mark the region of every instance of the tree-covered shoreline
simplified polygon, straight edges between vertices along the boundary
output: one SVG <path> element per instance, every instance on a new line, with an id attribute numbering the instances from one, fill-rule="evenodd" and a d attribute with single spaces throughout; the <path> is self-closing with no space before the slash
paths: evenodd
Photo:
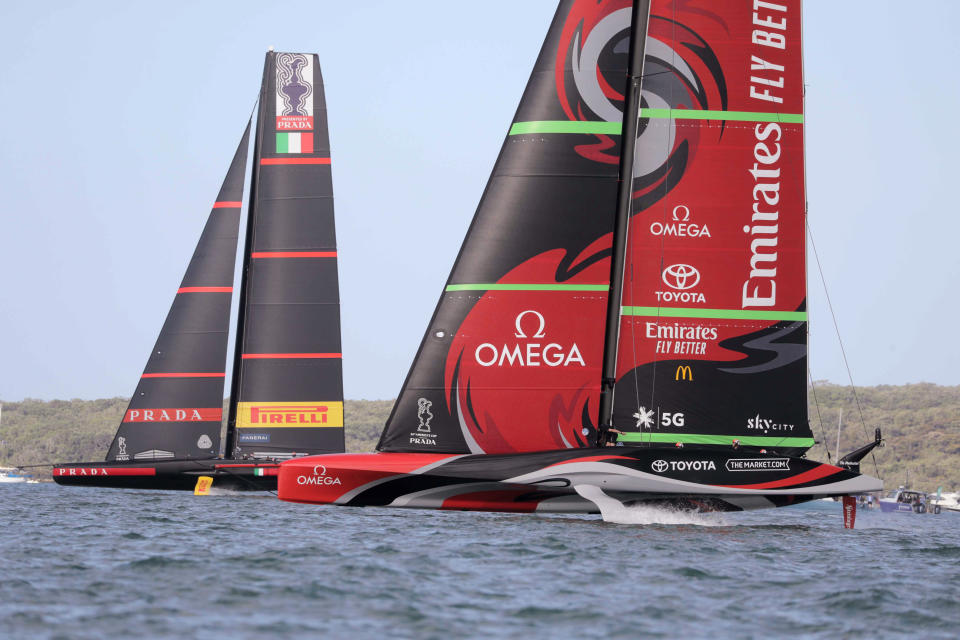
<path id="1" fill-rule="evenodd" d="M 810 395 L 810 422 L 818 443 L 807 455 L 813 459 L 827 461 L 833 454 L 836 443 L 838 418 L 842 410 L 843 422 L 840 437 L 840 455 L 869 441 L 876 426 L 882 427 L 887 446 L 876 451 L 876 460 L 880 475 L 889 489 L 905 483 L 908 470 L 912 487 L 933 492 L 940 485 L 947 491 L 960 490 L 960 386 L 941 386 L 925 383 L 896 386 L 858 387 L 856 399 L 850 387 L 818 382 Z M 61 462 L 102 460 L 129 400 L 122 398 L 103 399 L 3 402 L 0 432 L 0 466 L 32 465 Z M 345 404 L 346 438 L 347 450 L 351 452 L 373 451 L 393 404 L 393 400 L 348 400 Z M 869 456 L 862 465 L 864 473 L 875 474 L 873 462 Z M 39 478 L 49 477 L 49 467 L 31 470 Z"/>

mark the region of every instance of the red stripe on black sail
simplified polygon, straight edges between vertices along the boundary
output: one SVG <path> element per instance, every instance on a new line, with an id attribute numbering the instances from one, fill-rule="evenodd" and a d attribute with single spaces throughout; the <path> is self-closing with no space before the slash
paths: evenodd
<path id="1" fill-rule="evenodd" d="M 728 444 L 733 440 L 794 454 L 813 444 L 807 420 L 804 216 L 803 91 L 801 48 L 801 3 L 797 0 L 761 4 L 722 0 L 703 8 L 676 0 L 653 0 L 642 89 L 644 109 L 652 108 L 651 117 L 642 117 L 635 175 L 633 216 L 630 223 L 613 424 L 630 432 L 627 439 Z M 698 117 L 705 110 L 729 114 Z"/>
<path id="2" fill-rule="evenodd" d="M 594 0 L 566 0 L 560 3 L 485 191 L 438 306 L 379 443 L 379 450 L 500 453 L 586 446 L 596 434 L 611 242 L 616 200 L 621 123 L 628 62 L 631 3 L 627 0 L 598 3 Z"/>
<path id="3" fill-rule="evenodd" d="M 318 59 L 312 54 L 269 52 L 266 59 L 258 124 L 247 278 L 234 390 L 238 401 L 231 420 L 234 456 L 265 456 L 345 451 L 342 423 L 343 400 L 338 277 L 329 140 L 323 84 Z"/>
<path id="4" fill-rule="evenodd" d="M 229 329 L 231 296 L 235 262 L 250 128 L 248 124 L 223 183 L 150 357 L 107 455 L 109 461 L 182 458 L 211 458 L 219 455 L 225 365 Z"/>

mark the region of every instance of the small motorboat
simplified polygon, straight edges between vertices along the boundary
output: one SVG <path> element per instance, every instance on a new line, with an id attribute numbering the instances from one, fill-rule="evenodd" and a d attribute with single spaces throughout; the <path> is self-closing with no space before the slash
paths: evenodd
<path id="1" fill-rule="evenodd" d="M 8 468 L 2 468 L 0 471 L 0 483 L 27 483 L 31 476 L 20 473 L 18 473 L 16 469 Z"/>
<path id="2" fill-rule="evenodd" d="M 916 513 L 920 514 L 929 512 L 939 514 L 941 510 L 941 507 L 932 503 L 927 494 L 919 491 L 908 490 L 901 486 L 897 489 L 889 492 L 887 496 L 879 500 L 879 504 L 882 512 L 887 513 Z"/>

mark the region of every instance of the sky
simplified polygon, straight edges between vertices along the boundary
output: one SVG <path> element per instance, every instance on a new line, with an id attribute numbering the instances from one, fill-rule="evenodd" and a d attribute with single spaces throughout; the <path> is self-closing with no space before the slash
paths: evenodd
<path id="1" fill-rule="evenodd" d="M 2 3 L 0 36 L 8 49 L 0 61 L 0 400 L 128 396 L 136 385 L 256 98 L 266 47 L 320 54 L 330 123 L 342 307 L 345 396 L 352 399 L 394 398 L 402 384 L 478 202 L 555 9 L 556 0 L 486 0 L 482 3 L 438 1 L 180 2 L 107 2 Z M 955 68 L 960 49 L 952 27 L 960 22 L 960 2 L 934 0 L 915 13 L 897 1 L 807 0 L 804 7 L 808 216 L 853 377 L 858 385 L 914 383 L 960 384 L 960 349 L 945 326 L 960 317 L 957 185 L 960 97 Z M 844 383 L 847 376 L 815 261 L 810 253 L 811 371 L 814 378 Z"/>

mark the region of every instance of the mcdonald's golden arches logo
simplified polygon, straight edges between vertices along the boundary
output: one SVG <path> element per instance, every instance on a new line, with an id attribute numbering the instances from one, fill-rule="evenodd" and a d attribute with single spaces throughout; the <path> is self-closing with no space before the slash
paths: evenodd
<path id="1" fill-rule="evenodd" d="M 682 380 L 687 381 L 693 381 L 693 375 L 691 367 L 688 365 L 679 365 L 676 370 L 675 376 L 675 380 L 678 381 Z"/>

